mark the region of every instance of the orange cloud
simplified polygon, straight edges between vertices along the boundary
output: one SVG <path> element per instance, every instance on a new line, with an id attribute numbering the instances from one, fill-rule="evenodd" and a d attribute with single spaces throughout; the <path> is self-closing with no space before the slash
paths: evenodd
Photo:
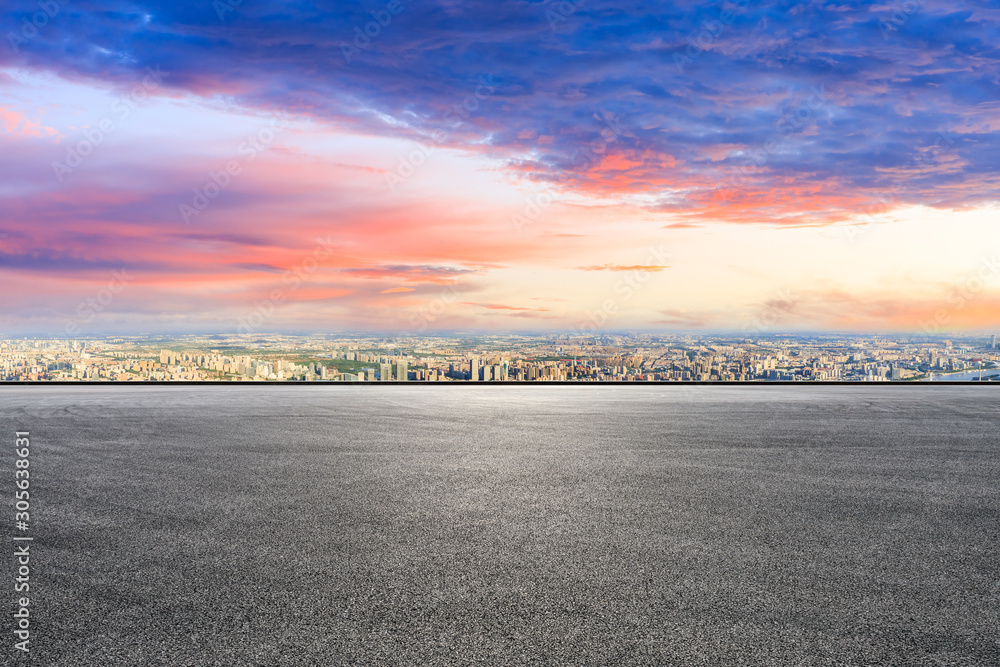
<path id="1" fill-rule="evenodd" d="M 387 289 L 380 292 L 380 294 L 386 294 L 399 293 L 412 292 L 416 290 L 414 288 L 400 287 L 396 287 L 398 288 Z"/>
<path id="2" fill-rule="evenodd" d="M 41 121 L 35 121 L 28 118 L 23 114 L 4 106 L 0 106 L 0 124 L 7 133 L 17 136 L 34 137 L 55 136 L 59 134 L 58 131 L 53 128 L 41 125 Z"/>
<path id="3" fill-rule="evenodd" d="M 485 309 L 492 310 L 517 311 L 544 312 L 550 312 L 551 309 L 545 308 L 532 308 L 516 307 L 500 304 L 477 303 L 473 302 L 462 302 L 462 305 L 477 306 Z"/>
<path id="4" fill-rule="evenodd" d="M 658 197 L 660 201 L 646 205 L 651 209 L 673 214 L 679 219 L 677 224 L 664 227 L 678 229 L 700 222 L 728 222 L 790 226 L 806 224 L 821 226 L 835 224 L 872 211 L 883 211 L 887 208 L 883 200 L 886 187 L 873 183 L 866 186 L 848 185 L 844 176 L 831 176 L 823 180 L 801 180 L 764 166 L 746 175 L 739 167 L 718 163 L 709 171 L 702 165 L 685 163 L 671 155 L 654 151 L 609 147 L 608 153 L 561 176 L 565 189 L 597 197 L 640 195 Z M 544 166 L 529 161 L 510 163 L 510 168 L 529 178 L 547 180 Z M 954 202 L 942 200 L 934 205 L 953 206 Z M 964 188 L 969 189 L 974 186 L 968 179 Z M 987 184 L 977 182 L 976 188 L 983 189 Z"/>
<path id="5" fill-rule="evenodd" d="M 620 265 L 606 264 L 600 265 L 577 267 L 579 270 L 590 271 L 637 271 L 658 272 L 671 266 L 651 265 Z"/>

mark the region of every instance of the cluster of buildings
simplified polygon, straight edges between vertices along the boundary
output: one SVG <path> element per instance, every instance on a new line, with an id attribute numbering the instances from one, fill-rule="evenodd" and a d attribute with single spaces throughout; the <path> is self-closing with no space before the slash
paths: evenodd
<path id="1" fill-rule="evenodd" d="M 805 335 L 774 336 L 625 334 L 589 336 L 560 334 L 540 335 L 476 335 L 394 339 L 375 336 L 341 335 L 269 336 L 256 334 L 252 339 L 244 336 L 119 337 L 83 340 L 25 338 L 0 340 L 0 381 L 61 381 L 166 382 L 177 381 L 328 382 L 656 382 L 843 381 L 1000 380 L 1000 355 L 994 335 L 951 340 L 913 337 Z"/>

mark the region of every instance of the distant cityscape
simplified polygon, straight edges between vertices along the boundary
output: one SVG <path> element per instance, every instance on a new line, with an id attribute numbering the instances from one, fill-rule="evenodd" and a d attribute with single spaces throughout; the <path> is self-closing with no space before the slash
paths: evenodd
<path id="1" fill-rule="evenodd" d="M 937 381 L 944 380 L 1000 381 L 1000 352 L 995 335 L 947 339 L 881 336 L 792 335 L 782 336 L 616 334 L 595 336 L 567 335 L 459 335 L 392 339 L 376 335 L 257 335 L 251 336 L 144 336 L 93 338 L 86 340 L 23 338 L 0 340 L 0 379 L 9 382 L 87 381 L 128 382 L 222 381 L 243 382 L 595 382 Z"/>

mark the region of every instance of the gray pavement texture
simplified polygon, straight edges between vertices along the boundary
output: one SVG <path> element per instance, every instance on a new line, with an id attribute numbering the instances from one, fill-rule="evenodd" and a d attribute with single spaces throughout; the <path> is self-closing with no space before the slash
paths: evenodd
<path id="1" fill-rule="evenodd" d="M 370 387 L 60 387 L 0 388 L 0 418 L 12 446 L 0 458 L 5 507 L 13 519 L 13 431 L 31 431 L 33 665 L 234 665 L 445 664 L 908 665 L 1000 665 L 1000 395 L 986 387 Z M 8 611 L 4 659 L 17 665 Z"/>

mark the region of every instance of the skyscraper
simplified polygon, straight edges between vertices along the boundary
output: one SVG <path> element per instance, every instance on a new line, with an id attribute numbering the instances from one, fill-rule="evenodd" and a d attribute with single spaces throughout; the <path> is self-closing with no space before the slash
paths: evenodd
<path id="1" fill-rule="evenodd" d="M 997 349 L 996 334 L 993 334 L 991 337 L 991 348 L 993 349 Z"/>
<path id="2" fill-rule="evenodd" d="M 397 368 L 396 372 L 398 381 L 408 381 L 408 360 L 397 360 Z"/>
<path id="3" fill-rule="evenodd" d="M 386 382 L 391 381 L 392 377 L 392 367 L 391 363 L 381 363 L 380 380 Z"/>
<path id="4" fill-rule="evenodd" d="M 479 361 L 476 357 L 470 360 L 470 381 L 479 381 Z"/>

